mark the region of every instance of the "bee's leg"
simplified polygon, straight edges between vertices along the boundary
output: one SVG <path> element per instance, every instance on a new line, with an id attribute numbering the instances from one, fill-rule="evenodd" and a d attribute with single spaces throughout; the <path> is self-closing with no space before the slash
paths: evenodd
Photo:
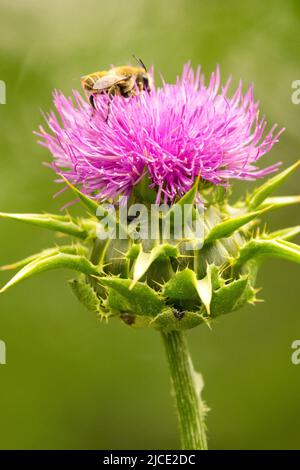
<path id="1" fill-rule="evenodd" d="M 136 83 L 139 93 L 142 93 L 144 89 L 144 85 L 142 80 L 138 79 L 137 78 Z"/>
<path id="2" fill-rule="evenodd" d="M 133 91 L 136 85 L 134 77 L 132 75 L 128 75 L 124 80 L 119 82 L 118 85 L 118 94 L 123 97 L 126 98 L 127 98 L 133 95 Z"/>
<path id="3" fill-rule="evenodd" d="M 94 96 L 92 93 L 89 97 L 89 101 L 91 105 L 94 110 L 96 109 Z"/>
<path id="4" fill-rule="evenodd" d="M 91 108 L 91 113 L 90 120 L 92 121 L 95 115 L 96 109 L 94 95 L 92 94 L 90 94 L 88 98 L 89 101 L 92 109 Z"/>
<path id="5" fill-rule="evenodd" d="M 133 88 L 127 91 L 126 93 L 126 97 L 136 96 L 136 89 L 134 86 Z"/>
<path id="6" fill-rule="evenodd" d="M 107 107 L 107 115 L 105 119 L 106 124 L 108 121 L 109 116 L 111 111 L 111 101 L 109 101 Z"/>
<path id="7" fill-rule="evenodd" d="M 105 119 L 106 124 L 108 121 L 109 116 L 111 111 L 111 105 L 113 97 L 114 93 L 115 95 L 115 89 L 113 87 L 108 90 L 107 94 L 109 98 L 109 100 L 107 108 L 107 115 Z"/>

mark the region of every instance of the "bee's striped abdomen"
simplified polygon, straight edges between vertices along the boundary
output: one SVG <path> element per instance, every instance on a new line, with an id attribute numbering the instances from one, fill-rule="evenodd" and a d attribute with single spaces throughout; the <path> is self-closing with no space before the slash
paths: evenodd
<path id="1" fill-rule="evenodd" d="M 108 73 L 105 71 L 101 71 L 103 72 L 96 72 L 83 77 L 82 81 L 82 85 L 84 89 L 88 91 L 92 91 L 95 83 L 102 77 L 106 75 Z"/>

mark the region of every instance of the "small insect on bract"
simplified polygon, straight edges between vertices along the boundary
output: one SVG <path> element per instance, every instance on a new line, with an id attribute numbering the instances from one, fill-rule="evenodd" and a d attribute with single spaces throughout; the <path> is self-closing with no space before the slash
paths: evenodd
<path id="1" fill-rule="evenodd" d="M 82 79 L 82 87 L 92 106 L 95 110 L 95 102 L 94 97 L 98 94 L 107 94 L 111 98 L 114 96 L 120 96 L 127 98 L 131 96 L 135 96 L 137 92 L 140 93 L 144 91 L 150 92 L 152 87 L 152 78 L 141 59 L 137 59 L 139 66 L 136 67 L 129 65 L 114 67 L 108 70 L 98 71 L 85 76 Z M 108 110 L 109 113 L 110 106 Z M 108 119 L 108 114 L 106 119 Z"/>

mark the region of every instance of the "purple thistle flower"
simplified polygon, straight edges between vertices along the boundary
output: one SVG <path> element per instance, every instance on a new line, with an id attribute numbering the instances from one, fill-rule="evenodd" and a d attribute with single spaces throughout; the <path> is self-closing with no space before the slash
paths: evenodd
<path id="1" fill-rule="evenodd" d="M 276 125 L 265 135 L 266 124 L 265 117 L 259 118 L 258 102 L 254 101 L 252 85 L 244 95 L 241 81 L 233 97 L 227 97 L 231 78 L 221 88 L 219 68 L 211 76 L 209 83 L 206 87 L 199 66 L 195 74 L 189 63 L 184 66 L 182 77 L 177 79 L 175 84 L 163 84 L 162 88 L 156 88 L 149 94 L 145 92 L 137 96 L 126 99 L 118 96 L 113 98 L 107 123 L 108 95 L 97 95 L 95 111 L 76 90 L 72 98 L 67 98 L 60 92 L 54 92 L 54 102 L 59 118 L 53 112 L 45 116 L 50 132 L 46 132 L 42 126 L 37 134 L 42 139 L 38 142 L 49 149 L 55 159 L 50 165 L 58 174 L 62 174 L 75 185 L 81 185 L 84 192 L 94 195 L 96 199 L 114 198 L 120 194 L 130 195 L 132 189 L 147 172 L 150 176 L 151 186 L 157 190 L 157 201 L 170 202 L 190 189 L 196 176 L 214 184 L 227 184 L 228 179 L 256 179 L 276 170 L 279 163 L 260 170 L 256 165 L 257 160 L 271 150 L 284 128 L 275 134 Z"/>

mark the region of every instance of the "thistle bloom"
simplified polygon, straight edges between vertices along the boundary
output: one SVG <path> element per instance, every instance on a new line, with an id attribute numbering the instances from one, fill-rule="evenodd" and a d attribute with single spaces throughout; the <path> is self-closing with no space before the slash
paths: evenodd
<path id="1" fill-rule="evenodd" d="M 106 123 L 109 98 L 105 95 L 96 96 L 96 111 L 74 90 L 73 99 L 65 97 L 61 92 L 54 92 L 54 102 L 59 118 L 53 112 L 45 117 L 51 133 L 40 127 L 39 135 L 41 144 L 49 149 L 55 159 L 50 165 L 58 174 L 62 174 L 75 185 L 80 184 L 84 193 L 93 195 L 98 199 L 114 198 L 120 194 L 130 195 L 132 189 L 147 172 L 150 177 L 151 185 L 157 192 L 157 201 L 170 202 L 190 189 L 196 176 L 214 184 L 226 184 L 229 179 L 256 179 L 276 170 L 278 163 L 259 170 L 257 160 L 270 150 L 283 130 L 276 132 L 276 124 L 265 135 L 266 125 L 265 117 L 259 118 L 258 102 L 254 101 L 252 85 L 244 95 L 241 82 L 232 97 L 228 97 L 230 78 L 224 86 L 220 86 L 220 75 L 218 66 L 207 87 L 199 66 L 195 74 L 188 63 L 174 85 L 163 83 L 162 88 L 156 88 L 149 94 L 145 93 L 131 98 L 115 97 L 111 103 L 109 117 Z"/>

